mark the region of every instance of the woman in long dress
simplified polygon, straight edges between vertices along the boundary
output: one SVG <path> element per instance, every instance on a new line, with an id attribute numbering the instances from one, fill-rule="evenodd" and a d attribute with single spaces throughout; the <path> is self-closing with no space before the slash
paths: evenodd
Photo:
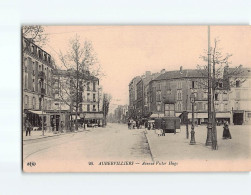
<path id="1" fill-rule="evenodd" d="M 228 123 L 229 122 L 225 121 L 224 124 L 223 130 L 224 128 L 223 133 L 223 139 L 232 139 L 231 134 L 229 130 Z"/>

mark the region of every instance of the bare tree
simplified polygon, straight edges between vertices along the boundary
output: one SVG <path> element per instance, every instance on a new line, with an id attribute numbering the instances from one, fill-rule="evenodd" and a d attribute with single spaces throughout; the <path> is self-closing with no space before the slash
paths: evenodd
<path id="1" fill-rule="evenodd" d="M 102 76 L 101 71 L 100 65 L 97 59 L 96 54 L 93 49 L 91 41 L 85 41 L 83 46 L 81 45 L 79 36 L 77 35 L 72 39 L 70 40 L 68 52 L 64 55 L 61 51 L 59 57 L 64 68 L 67 69 L 64 82 L 61 82 L 62 88 L 60 97 L 64 103 L 70 106 L 71 113 L 75 111 L 75 125 L 76 131 L 78 128 L 78 121 L 77 123 L 78 114 L 81 108 L 79 106 L 83 99 L 82 95 L 84 91 L 86 85 L 86 81 L 98 79 L 96 78 Z"/>
<path id="2" fill-rule="evenodd" d="M 22 25 L 21 33 L 22 31 L 22 36 L 26 37 L 27 38 L 32 42 L 42 47 L 47 41 L 48 40 L 46 34 L 44 34 L 44 27 L 39 25 L 24 25 L 23 27 Z"/>
<path id="3" fill-rule="evenodd" d="M 217 140 L 216 122 L 215 101 L 215 94 L 224 93 L 225 93 L 236 83 L 230 81 L 229 77 L 234 78 L 240 78 L 242 83 L 246 80 L 242 79 L 241 80 L 242 73 L 243 75 L 243 70 L 241 65 L 232 69 L 235 71 L 228 71 L 229 67 L 231 63 L 230 59 L 232 55 L 228 53 L 224 54 L 223 55 L 222 50 L 219 46 L 219 40 L 215 38 L 213 48 L 212 46 L 210 50 L 211 56 L 211 61 L 213 69 L 211 76 L 212 86 L 212 128 L 213 126 L 212 133 L 212 147 L 213 151 L 218 149 Z M 197 68 L 198 72 L 201 76 L 206 78 L 208 74 L 208 66 L 206 65 L 197 65 Z M 209 86 L 208 85 L 207 79 L 198 79 L 198 83 L 204 87 L 205 89 Z M 204 56 L 200 56 L 200 57 L 203 61 L 208 62 L 208 56 L 206 55 L 202 55 Z"/>

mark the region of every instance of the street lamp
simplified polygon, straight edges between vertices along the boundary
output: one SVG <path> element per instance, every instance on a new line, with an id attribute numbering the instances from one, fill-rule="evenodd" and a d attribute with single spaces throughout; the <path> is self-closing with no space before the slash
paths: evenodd
<path id="1" fill-rule="evenodd" d="M 191 136 L 190 145 L 195 145 L 196 144 L 195 139 L 194 123 L 194 110 L 195 96 L 193 92 L 192 93 L 190 97 L 190 98 L 192 105 L 192 119 L 191 132 Z"/>

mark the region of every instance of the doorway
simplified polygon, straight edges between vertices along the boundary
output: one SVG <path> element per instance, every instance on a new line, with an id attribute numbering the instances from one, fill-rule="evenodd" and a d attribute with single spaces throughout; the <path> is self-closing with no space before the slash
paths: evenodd
<path id="1" fill-rule="evenodd" d="M 233 121 L 234 125 L 242 125 L 243 123 L 243 113 L 234 113 L 233 116 Z"/>

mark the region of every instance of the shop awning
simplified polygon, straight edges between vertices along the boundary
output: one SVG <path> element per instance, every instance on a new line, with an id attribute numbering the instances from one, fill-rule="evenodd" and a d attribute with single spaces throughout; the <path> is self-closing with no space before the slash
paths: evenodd
<path id="1" fill-rule="evenodd" d="M 194 113 L 194 118 L 208 118 L 208 113 Z M 191 119 L 192 117 L 192 113 L 188 113 L 188 118 Z"/>
<path id="2" fill-rule="evenodd" d="M 229 112 L 227 113 L 216 113 L 216 118 L 231 118 L 231 114 Z"/>
<path id="3" fill-rule="evenodd" d="M 152 118 L 164 117 L 164 113 L 156 114 L 158 113 L 154 113 L 149 117 Z"/>
<path id="4" fill-rule="evenodd" d="M 101 113 L 86 113 L 84 118 L 87 119 L 103 119 L 103 114 Z"/>
<path id="5" fill-rule="evenodd" d="M 216 113 L 216 118 L 230 118 L 231 116 L 232 115 L 228 112 L 224 112 L 226 113 Z M 198 118 L 196 119 L 201 118 L 208 118 L 208 113 L 194 113 L 194 118 Z M 192 113 L 188 113 L 188 118 L 191 119 L 192 117 Z"/>
<path id="6" fill-rule="evenodd" d="M 41 113 L 43 112 L 39 110 L 37 111 L 33 110 L 29 110 L 30 113 L 31 111 L 31 113 L 39 115 L 46 114 L 46 112 Z"/>

